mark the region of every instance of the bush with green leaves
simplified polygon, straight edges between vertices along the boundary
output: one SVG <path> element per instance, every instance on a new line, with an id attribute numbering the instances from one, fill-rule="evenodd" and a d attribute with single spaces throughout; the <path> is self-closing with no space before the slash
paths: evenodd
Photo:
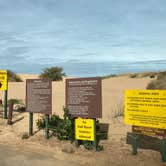
<path id="1" fill-rule="evenodd" d="M 20 76 L 17 75 L 17 74 L 10 70 L 7 70 L 8 80 L 10 82 L 22 82 L 22 78 L 21 80 Z"/>
<path id="2" fill-rule="evenodd" d="M 67 115 L 67 111 L 68 110 L 64 109 L 64 115 L 62 120 L 58 115 L 53 114 L 53 116 L 52 114 L 49 120 L 49 128 L 52 132 L 53 135 L 58 137 L 58 139 L 63 140 L 69 140 L 73 141 L 74 139 L 74 118 L 71 117 Z M 44 129 L 45 127 L 45 117 L 43 116 L 39 119 L 38 119 L 36 123 L 38 127 L 38 129 Z"/>
<path id="3" fill-rule="evenodd" d="M 52 135 L 57 137 L 60 140 L 71 140 L 69 141 L 74 142 L 75 140 L 75 118 L 71 117 L 68 113 L 68 110 L 64 108 L 64 112 L 63 119 L 59 117 L 60 116 L 54 114 L 50 116 L 49 121 L 49 130 L 52 131 Z M 87 150 L 93 149 L 93 142 L 91 141 L 77 141 L 74 143 L 78 146 L 82 144 Z M 45 129 L 45 116 L 43 116 L 39 119 L 38 119 L 36 123 L 38 127 L 38 129 Z M 103 150 L 103 146 L 100 146 L 99 143 L 101 135 L 97 135 L 97 143 L 96 150 L 98 151 Z M 96 125 L 97 131 L 99 128 L 99 121 L 97 121 L 97 127 Z"/>
<path id="4" fill-rule="evenodd" d="M 59 67 L 51 67 L 49 68 L 45 68 L 42 73 L 41 73 L 39 77 L 45 79 L 51 79 L 53 81 L 57 81 L 62 80 L 63 76 L 67 75 L 63 72 L 63 68 Z"/>

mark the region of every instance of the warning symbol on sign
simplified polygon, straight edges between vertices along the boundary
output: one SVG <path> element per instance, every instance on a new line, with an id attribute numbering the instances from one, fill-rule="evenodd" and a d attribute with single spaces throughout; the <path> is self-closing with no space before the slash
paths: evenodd
<path id="1" fill-rule="evenodd" d="M 2 91 L 7 90 L 7 70 L 0 70 L 0 90 L 4 90 Z"/>

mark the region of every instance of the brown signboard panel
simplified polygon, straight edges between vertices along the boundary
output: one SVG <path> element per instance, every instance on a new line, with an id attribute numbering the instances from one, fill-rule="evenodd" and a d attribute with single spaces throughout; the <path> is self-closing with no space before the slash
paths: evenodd
<path id="1" fill-rule="evenodd" d="M 40 113 L 47 114 L 51 114 L 52 110 L 52 84 L 50 80 L 46 79 L 27 79 L 26 82 L 26 110 L 27 112 Z"/>
<path id="2" fill-rule="evenodd" d="M 166 129 L 161 129 L 148 127 L 134 126 L 132 126 L 132 132 L 133 132 L 137 134 L 141 134 L 151 136 L 164 136 L 165 138 L 166 134 Z"/>
<path id="3" fill-rule="evenodd" d="M 66 82 L 66 107 L 69 111 L 69 114 L 73 117 L 95 118 L 102 118 L 102 96 L 101 83 L 101 79 L 100 77 L 97 77 L 93 78 L 81 78 L 67 79 Z"/>

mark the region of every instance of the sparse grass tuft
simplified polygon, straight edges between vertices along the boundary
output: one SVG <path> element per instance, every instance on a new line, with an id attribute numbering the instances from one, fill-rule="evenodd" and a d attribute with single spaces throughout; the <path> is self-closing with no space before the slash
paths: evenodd
<path id="1" fill-rule="evenodd" d="M 104 76 L 103 75 L 102 79 L 113 78 L 111 77 L 115 77 L 119 76 L 115 74 L 112 74 Z"/>
<path id="2" fill-rule="evenodd" d="M 21 137 L 23 139 L 28 139 L 29 137 L 29 136 L 27 132 L 24 132 Z"/>
<path id="3" fill-rule="evenodd" d="M 123 117 L 124 117 L 124 105 L 122 103 L 118 105 L 117 106 L 115 110 L 114 118 Z"/>

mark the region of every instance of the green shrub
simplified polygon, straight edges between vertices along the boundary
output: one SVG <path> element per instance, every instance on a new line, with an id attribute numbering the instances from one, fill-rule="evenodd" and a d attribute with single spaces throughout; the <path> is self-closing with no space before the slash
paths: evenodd
<path id="1" fill-rule="evenodd" d="M 58 81 L 63 79 L 61 78 L 67 74 L 63 73 L 63 68 L 59 67 L 52 67 L 50 68 L 45 68 L 42 73 L 41 73 L 39 77 L 42 78 L 51 79 L 53 81 Z"/>
<path id="2" fill-rule="evenodd" d="M 52 135 L 57 137 L 60 140 L 71 140 L 69 141 L 74 142 L 75 138 L 75 118 L 71 117 L 68 113 L 68 110 L 64 108 L 64 112 L 63 119 L 56 115 L 51 115 L 49 121 L 49 130 L 52 131 Z M 77 141 L 74 143 L 78 146 L 82 143 L 85 148 L 90 150 L 91 149 L 94 147 L 92 141 Z M 41 118 L 37 120 L 36 124 L 39 130 L 40 129 L 45 129 L 45 118 L 43 115 Z M 100 138 L 97 134 L 97 143 L 96 150 L 98 151 L 103 149 L 103 147 L 99 145 Z M 96 127 L 97 131 L 99 128 L 99 122 L 97 119 Z"/>
<path id="3" fill-rule="evenodd" d="M 45 117 L 44 116 L 40 116 L 42 117 L 36 121 L 36 124 L 39 130 L 41 129 L 45 129 Z"/>
<path id="4" fill-rule="evenodd" d="M 130 78 L 137 78 L 138 77 L 138 73 L 132 73 L 134 74 L 130 74 Z"/>
<path id="5" fill-rule="evenodd" d="M 55 115 L 51 115 L 50 119 L 49 120 L 49 129 L 52 131 L 53 135 L 58 137 L 58 139 L 63 140 L 69 140 L 73 141 L 74 139 L 74 118 L 67 116 L 67 113 L 65 108 L 64 111 L 64 119 L 61 119 L 59 116 Z M 38 127 L 38 129 L 44 129 L 45 127 L 45 118 L 43 115 L 40 120 L 39 118 L 36 123 Z"/>
<path id="6" fill-rule="evenodd" d="M 9 98 L 8 103 L 12 102 L 14 104 L 18 104 L 22 103 L 22 101 L 18 99 L 16 99 L 12 98 L 14 99 L 10 99 Z"/>
<path id="7" fill-rule="evenodd" d="M 22 79 L 19 77 L 21 76 L 19 76 L 12 71 L 11 70 L 7 70 L 8 77 L 8 81 L 13 82 L 22 82 Z"/>
<path id="8" fill-rule="evenodd" d="M 29 137 L 29 136 L 27 132 L 24 132 L 21 137 L 23 139 L 28 139 Z"/>

